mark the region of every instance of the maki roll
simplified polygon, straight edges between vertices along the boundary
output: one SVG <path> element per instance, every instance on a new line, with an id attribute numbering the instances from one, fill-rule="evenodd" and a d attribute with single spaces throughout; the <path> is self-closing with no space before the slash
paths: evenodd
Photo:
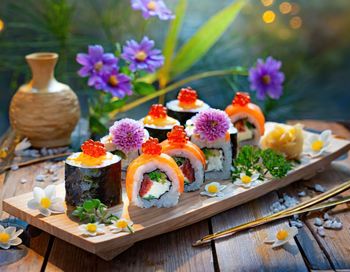
<path id="1" fill-rule="evenodd" d="M 121 186 L 121 158 L 109 152 L 107 152 L 103 144 L 92 140 L 88 140 L 81 145 L 82 152 L 73 153 L 65 162 L 65 184 L 66 194 L 65 199 L 67 204 L 74 207 L 82 204 L 85 200 L 98 198 L 98 199 L 109 207 L 122 203 Z"/>
<path id="2" fill-rule="evenodd" d="M 167 115 L 167 108 L 160 104 L 155 104 L 153 105 L 152 105 L 149 112 L 147 116 L 142 119 L 141 120 L 144 125 L 144 126 L 148 131 L 150 136 L 154 138 L 158 138 L 160 142 L 161 141 L 165 140 L 167 136 L 167 133 L 170 132 L 174 125 L 180 125 L 179 121 Z"/>
<path id="3" fill-rule="evenodd" d="M 142 154 L 129 165 L 126 177 L 126 189 L 129 200 L 138 207 L 147 208 L 154 206 L 159 207 L 168 207 L 175 206 L 178 202 L 179 197 L 184 188 L 184 177 L 180 169 L 173 158 L 166 154 L 162 153 L 162 146 L 158 143 L 158 139 L 151 138 L 142 145 Z"/>
<path id="4" fill-rule="evenodd" d="M 198 99 L 197 92 L 190 87 L 188 87 L 180 90 L 180 91 L 176 100 L 169 101 L 166 105 L 168 111 L 168 115 L 178 120 L 183 125 L 185 125 L 187 120 L 191 118 L 201 111 L 209 108 L 209 106 L 201 100 Z"/>
<path id="5" fill-rule="evenodd" d="M 237 92 L 237 93 L 231 105 L 227 106 L 225 110 L 229 117 L 233 125 L 237 128 L 238 132 L 238 142 L 240 146 L 248 144 L 254 145 L 258 145 L 260 138 L 264 133 L 265 118 L 259 106 L 250 102 L 250 97 L 248 93 Z"/>
<path id="6" fill-rule="evenodd" d="M 105 146 L 106 150 L 121 157 L 122 157 L 122 169 L 126 170 L 131 161 L 138 157 L 140 153 L 142 143 L 146 141 L 149 137 L 148 130 L 144 129 L 143 124 L 139 121 L 127 118 L 125 118 L 115 122 L 109 129 L 109 134 L 101 139 L 101 141 Z"/>
<path id="7" fill-rule="evenodd" d="M 161 143 L 163 152 L 171 156 L 175 160 L 177 164 L 180 168 L 184 176 L 184 191 L 187 192 L 198 190 L 204 181 L 204 172 L 206 164 L 205 156 L 199 147 L 189 141 L 183 126 L 175 126 L 169 134 L 168 132 L 168 139 Z"/>
<path id="8" fill-rule="evenodd" d="M 206 165 L 205 176 L 206 180 L 217 180 L 230 179 L 231 174 L 232 159 L 233 161 L 231 139 L 229 131 L 230 125 L 230 121 L 226 113 L 223 111 L 215 109 L 208 109 L 197 114 L 193 119 L 193 133 L 190 140 L 199 147 L 204 153 L 206 160 Z"/>

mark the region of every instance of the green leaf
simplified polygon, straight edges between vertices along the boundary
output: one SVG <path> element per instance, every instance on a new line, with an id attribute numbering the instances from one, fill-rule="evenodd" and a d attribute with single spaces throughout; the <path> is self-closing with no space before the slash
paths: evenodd
<path id="1" fill-rule="evenodd" d="M 232 4 L 217 13 L 206 22 L 182 47 L 177 54 L 171 66 L 171 79 L 178 75 L 186 71 L 204 55 L 209 51 L 209 50 L 223 34 L 236 17 L 243 6 L 246 0 L 237 0 Z"/>
<path id="2" fill-rule="evenodd" d="M 143 82 L 135 82 L 134 85 L 134 91 L 139 94 L 142 95 L 148 95 L 155 92 L 156 91 L 155 87 L 151 84 L 150 84 Z"/>
<path id="3" fill-rule="evenodd" d="M 91 200 L 94 206 L 94 208 L 98 208 L 99 207 L 101 203 L 99 199 L 93 199 Z"/>
<path id="4" fill-rule="evenodd" d="M 89 212 L 91 212 L 94 208 L 94 202 L 90 200 L 88 200 L 84 202 L 83 205 L 84 209 Z"/>
<path id="5" fill-rule="evenodd" d="M 107 104 L 106 102 L 103 108 L 103 111 L 106 112 L 111 112 L 115 110 L 120 108 L 126 104 L 126 100 L 128 99 L 125 98 L 121 99 L 120 99 L 108 102 Z"/>
<path id="6" fill-rule="evenodd" d="M 96 133 L 102 135 L 107 133 L 108 129 L 95 115 L 90 115 L 89 121 L 90 125 L 91 132 Z"/>
<path id="7" fill-rule="evenodd" d="M 126 159 L 127 157 L 125 153 L 119 150 L 114 150 L 116 151 L 112 151 L 111 153 L 120 157 L 123 159 Z"/>
<path id="8" fill-rule="evenodd" d="M 176 18 L 170 22 L 168 33 L 165 40 L 163 50 L 163 54 L 165 58 L 164 66 L 160 69 L 158 76 L 161 86 L 166 86 L 169 80 L 169 74 L 175 49 L 177 45 L 178 36 L 182 25 L 187 6 L 187 0 L 180 0 L 175 10 Z"/>

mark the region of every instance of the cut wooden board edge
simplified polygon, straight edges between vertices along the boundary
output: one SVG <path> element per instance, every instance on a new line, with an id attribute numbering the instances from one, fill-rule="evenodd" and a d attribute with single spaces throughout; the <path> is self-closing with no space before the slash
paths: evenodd
<path id="1" fill-rule="evenodd" d="M 239 205 L 243 204 L 268 193 L 286 186 L 311 174 L 317 172 L 345 153 L 350 149 L 350 142 L 344 140 L 343 146 L 336 151 L 327 155 L 321 159 L 314 162 L 305 167 L 296 170 L 286 177 L 280 180 L 275 180 L 264 183 L 257 188 L 250 189 L 236 195 L 225 198 L 197 209 L 195 215 L 192 211 L 180 216 L 174 216 L 164 221 L 158 222 L 151 226 L 136 230 L 135 234 L 119 236 L 108 240 L 103 239 L 98 242 L 93 242 L 59 228 L 47 221 L 50 218 L 38 218 L 28 213 L 16 205 L 19 198 L 31 199 L 31 193 L 7 199 L 3 201 L 3 207 L 5 211 L 28 222 L 29 223 L 65 241 L 97 255 L 103 258 L 109 259 L 114 257 L 131 246 L 135 242 L 175 230 L 176 229 L 192 224 Z"/>

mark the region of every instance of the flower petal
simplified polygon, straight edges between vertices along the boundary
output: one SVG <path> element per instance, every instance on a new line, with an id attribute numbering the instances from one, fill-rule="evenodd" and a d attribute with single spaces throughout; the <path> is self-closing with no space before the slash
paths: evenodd
<path id="1" fill-rule="evenodd" d="M 56 189 L 55 185 L 51 185 L 47 186 L 44 190 L 45 194 L 45 196 L 51 200 L 51 199 L 56 197 Z"/>
<path id="2" fill-rule="evenodd" d="M 16 246 L 20 245 L 22 242 L 22 240 L 20 238 L 16 237 L 17 238 L 11 239 L 8 243 L 9 245 Z"/>
<path id="3" fill-rule="evenodd" d="M 50 210 L 43 208 L 39 208 L 39 210 L 40 214 L 41 214 L 47 217 L 48 216 L 52 215 L 51 214 Z"/>
<path id="4" fill-rule="evenodd" d="M 32 199 L 28 201 L 27 206 L 30 210 L 31 209 L 35 210 L 39 208 L 40 207 L 39 203 L 36 199 Z"/>
<path id="5" fill-rule="evenodd" d="M 13 237 L 16 231 L 16 227 L 10 226 L 11 227 L 7 227 L 4 232 L 10 235 L 11 239 Z"/>
<path id="6" fill-rule="evenodd" d="M 37 201 L 39 204 L 41 200 L 44 196 L 45 198 L 45 193 L 43 189 L 39 187 L 34 187 L 33 191 L 34 199 L 37 200 Z"/>
<path id="7" fill-rule="evenodd" d="M 0 224 L 0 232 L 4 232 L 5 228 Z"/>
<path id="8" fill-rule="evenodd" d="M 17 237 L 23 233 L 23 229 L 21 229 L 17 230 L 14 234 L 13 237 Z"/>
<path id="9" fill-rule="evenodd" d="M 252 181 L 253 182 L 257 180 L 258 180 L 258 179 L 260 175 L 258 173 L 254 173 L 251 177 Z"/>
<path id="10" fill-rule="evenodd" d="M 10 245 L 8 243 L 4 244 L 5 243 L 0 243 L 0 248 L 5 249 L 9 249 L 10 247 Z"/>

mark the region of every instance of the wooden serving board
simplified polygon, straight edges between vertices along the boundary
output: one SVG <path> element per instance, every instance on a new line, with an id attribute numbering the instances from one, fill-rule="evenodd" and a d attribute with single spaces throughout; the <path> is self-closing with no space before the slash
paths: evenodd
<path id="1" fill-rule="evenodd" d="M 97 255 L 106 260 L 110 260 L 134 244 L 135 242 L 168 232 L 172 231 L 197 222 L 229 209 L 257 198 L 272 191 L 283 187 L 297 180 L 308 178 L 327 167 L 332 161 L 344 154 L 350 150 L 350 141 L 341 139 L 333 138 L 327 153 L 322 157 L 317 158 L 310 160 L 307 164 L 298 166 L 285 177 L 281 179 L 269 181 L 255 187 L 248 189 L 241 188 L 236 186 L 229 181 L 222 181 L 222 183 L 227 185 L 223 197 L 211 198 L 199 195 L 200 191 L 182 194 L 177 206 L 170 208 L 155 208 L 143 209 L 125 204 L 114 207 L 110 211 L 119 213 L 128 212 L 130 218 L 134 223 L 135 233 L 131 234 L 127 233 L 122 233 L 114 234 L 108 231 L 104 234 L 99 236 L 86 238 L 82 236 L 78 228 L 79 222 L 73 219 L 66 214 L 55 214 L 48 217 L 43 217 L 36 211 L 27 208 L 27 203 L 32 197 L 32 193 L 29 193 L 7 199 L 3 201 L 3 210 L 27 222 L 32 225 L 49 233 L 67 242 Z M 57 186 L 57 195 L 63 198 L 65 193 L 64 186 L 65 185 L 61 184 Z"/>

